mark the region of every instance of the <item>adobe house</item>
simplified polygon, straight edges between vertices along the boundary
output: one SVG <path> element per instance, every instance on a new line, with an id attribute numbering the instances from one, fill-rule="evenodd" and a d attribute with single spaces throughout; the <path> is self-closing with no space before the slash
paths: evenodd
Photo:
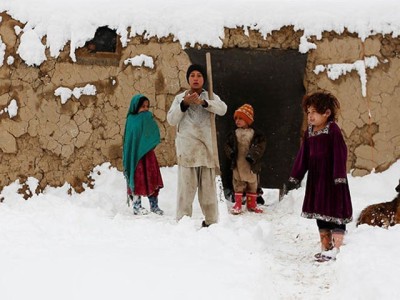
<path id="1" fill-rule="evenodd" d="M 205 52 L 211 52 L 213 65 L 214 90 L 229 106 L 227 115 L 217 120 L 219 144 L 223 143 L 226 132 L 231 128 L 233 111 L 246 101 L 255 107 L 256 123 L 269 137 L 261 186 L 268 188 L 279 188 L 286 180 L 299 145 L 305 118 L 299 104 L 303 95 L 321 89 L 330 91 L 337 96 L 341 104 L 339 120 L 349 151 L 347 167 L 354 176 L 363 176 L 374 170 L 378 172 L 384 171 L 400 157 L 400 123 L 398 117 L 400 110 L 400 58 L 400 39 L 376 34 L 363 41 L 353 33 L 324 32 L 321 39 L 311 38 L 316 47 L 303 54 L 298 51 L 303 33 L 290 27 L 283 27 L 264 37 L 259 32 L 240 28 L 226 28 L 222 47 L 217 50 L 206 45 L 184 48 L 171 36 L 162 38 L 135 36 L 123 47 L 116 32 L 106 27 L 100 27 L 91 41 L 75 51 L 76 61 L 71 60 L 69 44 L 54 58 L 46 48 L 46 59 L 39 65 L 29 64 L 17 53 L 21 40 L 21 33 L 14 29 L 25 25 L 2 12 L 0 26 L 0 190 L 16 180 L 24 183 L 29 176 L 39 180 L 39 188 L 31 192 L 26 184 L 23 189 L 26 198 L 48 186 L 61 186 L 67 181 L 77 193 L 85 189 L 83 183 L 90 184 L 90 173 L 94 166 L 107 162 L 121 170 L 122 139 L 126 113 L 132 96 L 140 92 L 151 98 L 151 109 L 160 127 L 162 142 L 155 150 L 161 166 L 173 166 L 176 161 L 174 145 L 175 129 L 166 123 L 166 114 L 175 95 L 188 87 L 185 76 L 187 67 L 193 62 L 205 63 Z M 141 64 L 134 63 L 141 55 L 151 61 Z M 226 178 L 226 166 L 221 154 L 223 178 Z"/>

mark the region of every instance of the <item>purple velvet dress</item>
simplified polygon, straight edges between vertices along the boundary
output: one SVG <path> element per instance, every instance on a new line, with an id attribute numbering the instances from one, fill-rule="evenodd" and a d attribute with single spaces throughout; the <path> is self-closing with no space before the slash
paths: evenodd
<path id="1" fill-rule="evenodd" d="M 308 218 L 321 220 L 338 224 L 345 224 L 352 221 L 352 207 L 350 193 L 347 180 L 346 164 L 347 156 L 347 148 L 339 127 L 335 122 L 328 122 L 326 127 L 314 133 L 311 125 L 304 135 L 304 140 L 295 160 L 293 168 L 289 180 L 293 182 L 300 182 L 308 171 L 305 195 L 302 211 L 302 216 Z"/>

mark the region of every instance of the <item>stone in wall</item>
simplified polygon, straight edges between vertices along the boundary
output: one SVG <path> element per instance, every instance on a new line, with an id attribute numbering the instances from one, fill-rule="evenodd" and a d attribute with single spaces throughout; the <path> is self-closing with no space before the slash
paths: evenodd
<path id="1" fill-rule="evenodd" d="M 17 152 L 17 147 L 16 140 L 9 132 L 5 131 L 0 131 L 0 148 L 2 151 L 2 152 L 10 154 L 16 154 Z"/>

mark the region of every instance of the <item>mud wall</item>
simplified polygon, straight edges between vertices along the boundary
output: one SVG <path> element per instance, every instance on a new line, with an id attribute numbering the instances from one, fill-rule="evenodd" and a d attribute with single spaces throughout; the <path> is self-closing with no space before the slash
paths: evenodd
<path id="1" fill-rule="evenodd" d="M 400 123 L 396 122 L 400 109 L 400 50 L 399 39 L 394 39 L 390 37 L 376 36 L 369 38 L 363 42 L 357 38 L 349 35 L 339 36 L 326 34 L 322 40 L 316 42 L 318 48 L 310 53 L 307 66 L 305 84 L 308 91 L 323 89 L 331 91 L 341 101 L 341 111 L 339 122 L 345 137 L 349 149 L 348 168 L 353 170 L 353 175 L 365 175 L 374 169 L 378 172 L 384 171 L 400 157 Z M 325 73 L 316 75 L 313 71 L 316 65 L 322 65 L 342 63 L 349 64 L 362 61 L 367 57 L 377 57 L 379 64 L 374 69 L 366 68 L 365 73 L 364 96 L 362 90 L 363 86 L 359 72 L 355 70 L 335 80 L 329 79 Z"/>
<path id="2" fill-rule="evenodd" d="M 171 37 L 145 39 L 140 36 L 135 37 L 113 57 L 97 57 L 71 62 L 68 46 L 56 59 L 47 54 L 47 60 L 39 66 L 28 67 L 18 55 L 19 36 L 13 26 L 24 26 L 3 13 L 0 25 L 0 36 L 5 46 L 4 62 L 0 69 L 0 189 L 18 179 L 22 182 L 31 176 L 37 178 L 40 183 L 37 191 L 26 191 L 26 193 L 38 192 L 47 185 L 59 186 L 67 182 L 78 192 L 84 189 L 84 183 L 90 183 L 88 176 L 94 166 L 109 161 L 121 171 L 122 139 L 126 113 L 131 97 L 136 93 L 143 93 L 151 99 L 151 109 L 160 127 L 162 142 L 155 150 L 161 166 L 171 166 L 176 162 L 174 144 L 175 130 L 166 123 L 166 114 L 175 95 L 187 86 L 185 74 L 190 61 L 180 44 Z M 329 90 L 339 98 L 342 108 L 339 120 L 349 148 L 348 168 L 356 175 L 364 175 L 372 170 L 383 171 L 400 157 L 400 124 L 395 118 L 400 112 L 399 90 L 400 62 L 399 58 L 400 40 L 376 35 L 363 42 L 355 36 L 348 34 L 325 33 L 322 39 L 313 41 L 317 47 L 309 52 L 304 82 L 306 90 L 311 92 L 320 89 Z M 249 31 L 247 36 L 241 28 L 225 29 L 223 48 L 237 47 L 265 51 L 269 49 L 298 49 L 302 32 L 296 32 L 290 27 L 286 27 L 263 38 L 258 32 Z M 351 64 L 374 55 L 380 63 L 374 68 L 365 68 L 366 85 L 361 83 L 359 71 L 353 70 L 335 80 L 329 79 L 326 72 L 315 73 L 316 66 L 343 63 Z M 97 89 L 94 94 L 73 95 L 65 102 L 55 93 L 58 88 L 82 88 L 89 84 Z M 133 66 L 123 62 L 141 53 L 153 58 L 154 68 Z M 9 114 L 15 110 L 15 104 L 17 108 L 17 115 Z M 362 94 L 362 88 L 366 89 L 366 95 Z"/>

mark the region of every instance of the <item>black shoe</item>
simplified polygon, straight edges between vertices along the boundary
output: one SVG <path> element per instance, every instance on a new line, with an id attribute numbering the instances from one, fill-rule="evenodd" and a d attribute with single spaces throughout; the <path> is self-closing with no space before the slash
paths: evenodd
<path id="1" fill-rule="evenodd" d="M 259 195 L 257 198 L 257 201 L 256 199 L 257 204 L 264 205 L 265 203 L 265 201 L 263 197 Z"/>
<path id="2" fill-rule="evenodd" d="M 211 225 L 206 224 L 205 220 L 203 220 L 201 226 L 204 227 L 208 227 Z"/>

